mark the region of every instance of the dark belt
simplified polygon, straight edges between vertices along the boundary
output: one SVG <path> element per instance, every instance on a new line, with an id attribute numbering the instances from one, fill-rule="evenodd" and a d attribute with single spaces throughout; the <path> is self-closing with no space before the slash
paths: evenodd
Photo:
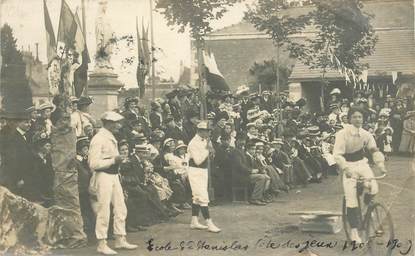
<path id="1" fill-rule="evenodd" d="M 345 160 L 349 162 L 356 162 L 361 160 L 364 159 L 365 155 L 365 153 L 364 149 L 361 149 L 361 150 L 353 152 L 354 153 L 350 153 L 344 154 L 344 156 Z"/>
<path id="2" fill-rule="evenodd" d="M 203 168 L 204 169 L 208 168 L 208 161 L 207 159 L 199 165 L 196 164 L 193 160 L 194 159 L 190 159 L 189 163 L 189 167 L 199 168 Z"/>

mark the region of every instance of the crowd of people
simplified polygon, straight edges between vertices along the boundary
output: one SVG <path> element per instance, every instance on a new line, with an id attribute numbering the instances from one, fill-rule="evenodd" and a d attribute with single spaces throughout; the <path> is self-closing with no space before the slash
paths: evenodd
<path id="1" fill-rule="evenodd" d="M 124 235 L 124 231 L 133 232 L 144 230 L 146 226 L 165 221 L 182 213 L 188 209 L 192 209 L 191 228 L 206 229 L 214 233 L 221 230 L 211 222 L 207 206 L 209 202 L 205 194 L 208 188 L 199 191 L 198 176 L 189 175 L 189 168 L 200 166 L 210 169 L 210 183 L 214 193 L 215 201 L 233 201 L 248 194 L 246 200 L 253 205 L 263 206 L 269 204 L 282 193 L 313 183 L 319 183 L 330 175 L 338 175 L 339 170 L 333 155 L 334 136 L 348 121 L 347 113 L 350 107 L 357 106 L 365 110 L 366 116 L 364 128 L 374 136 L 378 147 L 386 156 L 396 153 L 413 154 L 415 149 L 415 112 L 412 105 L 412 99 L 391 97 L 377 98 L 359 91 L 351 99 L 343 97 L 340 89 L 334 87 L 327 102 L 327 111 L 312 113 L 306 110 L 307 100 L 290 101 L 287 90 L 278 94 L 267 91 L 260 93 L 250 93 L 248 87 L 242 85 L 234 92 L 210 92 L 207 96 L 207 122 L 200 120 L 200 102 L 197 90 L 185 87 L 174 90 L 151 102 L 149 112 L 136 97 L 126 97 L 122 108 L 107 112 L 98 121 L 88 113 L 93 100 L 89 97 L 71 98 L 71 125 L 77 137 L 76 154 L 72 164 L 77 171 L 79 205 L 85 233 L 98 239 L 106 239 L 109 219 L 113 215 L 114 227 L 113 234 Z M 38 106 L 27 110 L 27 115 L 12 118 L 2 115 L 0 130 L 1 184 L 17 195 L 47 207 L 54 206 L 56 181 L 51 156 L 52 144 L 50 138 L 57 121 L 54 115 L 56 102 L 44 102 Z M 117 242 L 121 247 L 136 248 L 124 239 Z M 93 170 L 103 170 L 109 175 L 117 174 L 106 179 Z M 198 222 L 199 209 L 207 222 L 206 226 Z M 106 154 L 110 155 L 116 151 L 118 156 L 103 163 Z M 206 155 L 198 147 L 197 143 L 206 143 Z M 92 186 L 101 179 L 105 186 Z M 113 210 L 108 210 L 111 202 Z"/>

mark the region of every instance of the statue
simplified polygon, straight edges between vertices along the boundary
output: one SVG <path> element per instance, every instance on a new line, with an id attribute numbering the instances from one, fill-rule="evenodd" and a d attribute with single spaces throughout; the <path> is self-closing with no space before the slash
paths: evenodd
<path id="1" fill-rule="evenodd" d="M 111 27 L 111 25 L 106 14 L 108 1 L 106 0 L 100 0 L 98 4 L 98 12 L 96 20 L 96 40 L 97 44 L 96 57 L 96 65 L 95 67 L 96 71 L 101 71 L 108 72 L 112 73 L 113 69 L 114 69 L 110 61 L 113 50 L 113 46 L 115 35 Z"/>

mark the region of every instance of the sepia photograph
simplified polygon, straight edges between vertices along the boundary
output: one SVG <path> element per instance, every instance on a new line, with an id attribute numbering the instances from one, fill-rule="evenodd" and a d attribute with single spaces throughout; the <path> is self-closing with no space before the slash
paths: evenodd
<path id="1" fill-rule="evenodd" d="M 0 0 L 0 255 L 25 256 L 59 255 L 204 256 L 388 256 L 415 256 L 415 0 Z"/>

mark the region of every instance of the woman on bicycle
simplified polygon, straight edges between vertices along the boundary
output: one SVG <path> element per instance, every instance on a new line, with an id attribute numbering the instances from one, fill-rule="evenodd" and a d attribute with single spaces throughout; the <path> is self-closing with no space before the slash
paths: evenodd
<path id="1" fill-rule="evenodd" d="M 384 164 L 384 157 L 377 147 L 374 137 L 367 131 L 362 128 L 365 112 L 362 108 L 352 107 L 348 113 L 348 119 L 350 124 L 345 125 L 343 129 L 337 132 L 333 152 L 335 160 L 341 170 L 343 170 L 343 186 L 345 195 L 347 211 L 347 219 L 351 228 L 351 240 L 360 243 L 362 242 L 358 232 L 359 220 L 359 213 L 356 188 L 357 178 L 369 179 L 374 177 L 373 172 L 369 165 L 368 160 L 365 156 L 371 153 L 374 163 L 384 174 L 386 171 Z M 373 178 L 370 182 L 371 188 L 370 195 L 374 196 L 378 191 L 378 184 Z"/>

